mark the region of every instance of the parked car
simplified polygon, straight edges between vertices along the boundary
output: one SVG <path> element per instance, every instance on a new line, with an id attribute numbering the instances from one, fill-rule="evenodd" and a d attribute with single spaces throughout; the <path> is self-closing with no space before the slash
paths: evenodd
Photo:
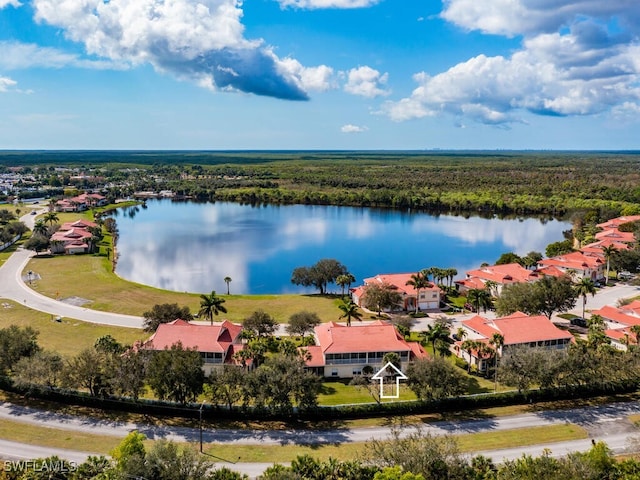
<path id="1" fill-rule="evenodd" d="M 33 211 L 29 214 L 34 215 L 38 214 L 37 213 L 36 211 Z"/>
<path id="2" fill-rule="evenodd" d="M 574 317 L 570 319 L 570 324 L 576 326 L 577 326 L 585 328 L 588 326 L 587 321 L 585 318 L 581 317 Z"/>

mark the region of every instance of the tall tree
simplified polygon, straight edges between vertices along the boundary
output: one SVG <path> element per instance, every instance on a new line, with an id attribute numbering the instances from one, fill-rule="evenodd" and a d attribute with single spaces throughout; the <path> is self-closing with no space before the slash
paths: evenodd
<path id="1" fill-rule="evenodd" d="M 208 295 L 204 294 L 199 295 L 201 300 L 200 305 L 199 315 L 209 319 L 211 324 L 213 324 L 213 317 L 218 315 L 220 312 L 227 313 L 227 309 L 222 305 L 225 303 L 225 299 L 223 299 L 217 296 L 215 290 Z"/>
<path id="2" fill-rule="evenodd" d="M 232 278 L 228 276 L 227 275 L 224 279 L 225 284 L 226 282 L 227 290 L 227 295 L 230 295 L 230 284 L 232 280 Z"/>
<path id="3" fill-rule="evenodd" d="M 184 348 L 179 341 L 169 349 L 153 352 L 147 367 L 147 382 L 160 400 L 168 399 L 184 404 L 188 401 L 195 401 L 197 397 L 203 390 L 204 376 L 202 368 L 203 360 L 198 351 Z"/>
<path id="4" fill-rule="evenodd" d="M 172 304 L 157 304 L 153 306 L 151 310 L 143 313 L 144 320 L 143 323 L 144 330 L 147 332 L 155 332 L 160 324 L 167 323 L 180 319 L 187 321 L 193 320 L 193 317 L 188 306 L 179 307 L 177 303 Z"/>
<path id="5" fill-rule="evenodd" d="M 351 285 L 356 281 L 355 277 L 350 273 L 344 273 L 346 274 L 339 275 L 336 279 L 335 281 L 337 285 L 341 287 L 342 289 L 341 295 L 344 296 L 345 294 L 345 288 L 349 289 Z"/>
<path id="6" fill-rule="evenodd" d="M 412 274 L 409 280 L 407 280 L 406 285 L 414 288 L 416 292 L 415 307 L 415 313 L 418 313 L 419 309 L 420 298 L 420 294 L 421 290 L 428 287 L 429 283 L 427 279 L 419 272 L 415 274 Z"/>
<path id="7" fill-rule="evenodd" d="M 251 332 L 258 337 L 263 337 L 272 335 L 277 329 L 279 325 L 277 321 L 272 316 L 260 309 L 255 311 L 248 317 L 243 320 L 243 328 Z"/>
<path id="8" fill-rule="evenodd" d="M 613 245 L 603 246 L 602 251 L 607 263 L 606 265 L 606 269 L 605 284 L 608 284 L 609 280 L 610 269 L 611 259 L 619 250 Z"/>
<path id="9" fill-rule="evenodd" d="M 347 326 L 351 326 L 351 320 L 354 319 L 360 321 L 363 315 L 359 308 L 357 304 L 350 300 L 343 300 L 338 306 L 342 313 L 339 318 L 341 319 L 346 318 Z"/>
<path id="10" fill-rule="evenodd" d="M 496 332 L 491 337 L 489 341 L 490 345 L 492 345 L 494 349 L 494 392 L 497 391 L 497 382 L 498 364 L 499 358 L 501 354 L 501 350 L 505 340 L 503 335 Z"/>
<path id="11" fill-rule="evenodd" d="M 319 289 L 321 295 L 326 294 L 328 283 L 335 283 L 339 276 L 347 274 L 348 272 L 345 266 L 335 259 L 320 259 L 317 263 L 310 267 L 299 267 L 293 270 L 291 281 L 293 284 L 305 286 L 313 286 Z"/>
<path id="12" fill-rule="evenodd" d="M 427 330 L 422 332 L 426 342 L 429 342 L 432 346 L 433 353 L 435 356 L 438 352 L 442 357 L 448 349 L 451 342 L 450 335 L 451 334 L 450 330 L 446 324 L 440 321 L 436 321 L 436 322 L 427 326 Z"/>
<path id="13" fill-rule="evenodd" d="M 583 277 L 580 281 L 575 287 L 575 291 L 577 295 L 582 297 L 582 318 L 586 317 L 585 316 L 585 312 L 587 299 L 588 294 L 589 295 L 595 296 L 596 290 L 595 283 L 591 279 L 587 277 Z"/>
<path id="14" fill-rule="evenodd" d="M 393 285 L 385 283 L 372 283 L 365 286 L 362 298 L 363 305 L 368 309 L 377 311 L 379 316 L 384 309 L 391 309 L 396 308 L 402 303 L 402 296 Z"/>
<path id="15" fill-rule="evenodd" d="M 286 326 L 286 330 L 289 335 L 299 336 L 303 336 L 312 331 L 321 323 L 321 320 L 315 312 L 303 311 L 292 314 L 290 317 L 288 325 Z"/>
<path id="16" fill-rule="evenodd" d="M 467 298 L 468 302 L 472 304 L 476 308 L 476 312 L 479 313 L 481 308 L 485 311 L 492 306 L 492 302 L 490 293 L 485 289 L 469 289 L 467 292 Z"/>

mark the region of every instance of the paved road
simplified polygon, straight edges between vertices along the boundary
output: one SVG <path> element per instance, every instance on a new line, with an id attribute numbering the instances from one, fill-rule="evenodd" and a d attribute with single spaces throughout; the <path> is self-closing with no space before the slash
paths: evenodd
<path id="1" fill-rule="evenodd" d="M 640 413 L 640 405 L 632 402 L 559 411 L 548 411 L 511 416 L 454 422 L 438 422 L 424 427 L 424 431 L 435 435 L 486 432 L 567 423 L 573 423 L 584 427 L 589 433 L 590 439 L 480 452 L 498 462 L 519 457 L 523 454 L 540 455 L 544 449 L 550 449 L 554 455 L 561 456 L 571 451 L 586 450 L 591 447 L 591 439 L 603 440 L 616 452 L 623 452 L 632 438 L 636 437 L 638 431 L 627 419 L 628 415 Z M 200 430 L 194 428 L 163 426 L 97 420 L 92 418 L 61 415 L 2 402 L 0 406 L 0 417 L 24 423 L 66 430 L 123 437 L 134 428 L 153 440 L 163 438 L 181 442 L 198 443 Z M 388 437 L 391 432 L 389 427 L 303 431 L 219 430 L 206 430 L 203 435 L 205 443 L 223 443 L 272 445 L 364 442 L 374 438 L 379 439 Z M 90 453 L 84 452 L 60 451 L 46 447 L 29 446 L 7 441 L 0 441 L 0 457 L 15 458 L 46 456 L 54 453 L 77 462 L 83 461 Z M 238 463 L 227 466 L 255 477 L 270 464 L 264 463 Z"/>

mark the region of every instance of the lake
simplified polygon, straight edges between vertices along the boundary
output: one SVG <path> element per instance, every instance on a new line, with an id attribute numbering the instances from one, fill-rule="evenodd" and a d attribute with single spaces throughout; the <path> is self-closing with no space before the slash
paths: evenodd
<path id="1" fill-rule="evenodd" d="M 549 243 L 563 240 L 562 231 L 572 227 L 568 222 L 530 218 L 506 219 L 456 216 L 362 208 L 302 205 L 280 206 L 252 206 L 226 202 L 204 203 L 151 200 L 145 206 L 122 210 L 115 214 L 119 230 L 117 274 L 128 280 L 169 290 L 199 293 L 226 293 L 225 277 L 231 277 L 230 294 L 274 294 L 315 291 L 290 284 L 291 273 L 296 267 L 312 265 L 322 258 L 333 258 L 343 263 L 361 284 L 363 279 L 383 273 L 415 272 L 433 266 L 458 269 L 458 278 L 463 278 L 465 271 L 479 267 L 484 262 L 494 264 L 501 254 L 510 251 L 523 255 L 531 251 L 543 252 Z M 338 292 L 340 287 L 330 286 L 330 291 Z"/>

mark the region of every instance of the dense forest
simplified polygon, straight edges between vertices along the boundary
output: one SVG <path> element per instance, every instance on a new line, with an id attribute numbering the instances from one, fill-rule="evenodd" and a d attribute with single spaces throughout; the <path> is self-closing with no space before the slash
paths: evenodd
<path id="1" fill-rule="evenodd" d="M 557 216 L 576 211 L 597 210 L 605 217 L 640 213 L 640 154 L 620 152 L 350 152 L 55 152 L 0 152 L 0 171 L 20 165 L 41 175 L 48 172 L 50 182 L 59 184 L 57 165 L 69 166 L 82 173 L 93 172 L 96 178 L 110 181 L 116 194 L 124 196 L 140 190 L 171 190 L 180 196 L 202 200 L 223 200 L 257 204 L 324 204 L 425 210 L 435 212 L 477 212 L 491 214 L 545 214 Z M 99 186 L 85 176 L 82 187 Z"/>

